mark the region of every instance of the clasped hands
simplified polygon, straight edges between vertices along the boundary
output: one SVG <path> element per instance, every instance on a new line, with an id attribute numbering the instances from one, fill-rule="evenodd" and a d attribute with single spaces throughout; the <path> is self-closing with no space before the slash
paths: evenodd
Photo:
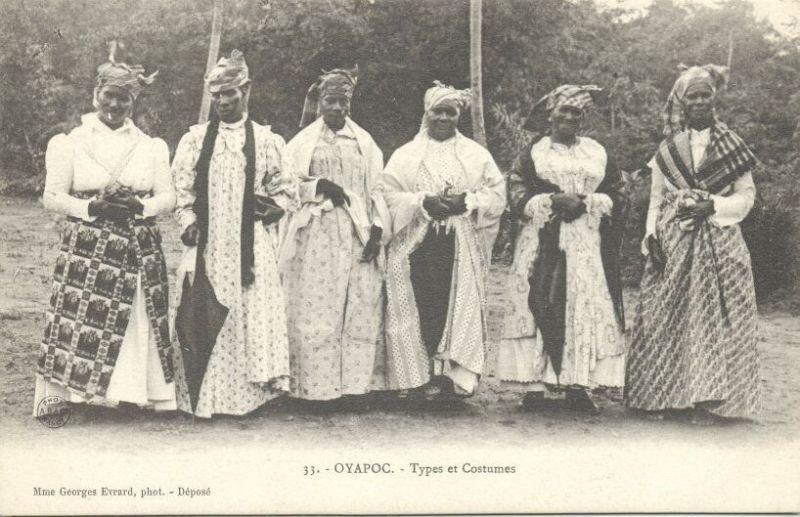
<path id="1" fill-rule="evenodd" d="M 466 192 L 458 194 L 453 194 L 427 195 L 423 201 L 423 207 L 428 214 L 434 219 L 439 221 L 451 216 L 459 215 L 467 211 L 466 202 Z"/>
<path id="2" fill-rule="evenodd" d="M 566 222 L 572 222 L 586 212 L 587 208 L 582 196 L 577 194 L 555 193 L 550 195 L 552 211 L 558 218 Z"/>
<path id="3" fill-rule="evenodd" d="M 89 215 L 93 217 L 98 217 L 115 221 L 124 221 L 133 217 L 137 214 L 142 214 L 144 209 L 142 202 L 137 198 L 130 187 L 124 186 L 116 182 L 114 182 L 101 190 L 97 199 L 90 202 L 88 208 Z"/>
<path id="4" fill-rule="evenodd" d="M 697 201 L 690 199 L 686 199 L 677 210 L 676 218 L 679 220 L 679 226 L 683 231 L 690 232 L 694 230 L 696 223 L 709 217 L 715 213 L 714 203 L 712 199 Z"/>

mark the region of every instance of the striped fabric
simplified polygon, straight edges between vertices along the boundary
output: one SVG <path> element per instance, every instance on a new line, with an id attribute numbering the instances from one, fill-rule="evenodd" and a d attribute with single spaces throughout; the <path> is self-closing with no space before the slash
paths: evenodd
<path id="1" fill-rule="evenodd" d="M 757 162 L 755 156 L 740 137 L 721 122 L 717 121 L 711 129 L 709 150 L 703 162 L 698 165 L 693 164 L 688 131 L 683 131 L 666 138 L 660 145 L 655 157 L 656 164 L 667 179 L 679 189 L 698 189 L 713 193 L 718 193 L 741 176 L 754 169 Z"/>

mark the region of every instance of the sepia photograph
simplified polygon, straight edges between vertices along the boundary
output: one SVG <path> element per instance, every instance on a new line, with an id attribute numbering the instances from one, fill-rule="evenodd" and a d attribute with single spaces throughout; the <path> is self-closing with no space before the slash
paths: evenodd
<path id="1" fill-rule="evenodd" d="M 800 0 L 0 0 L 0 515 L 363 515 L 661 513 L 800 513 L 800 59 Z"/>

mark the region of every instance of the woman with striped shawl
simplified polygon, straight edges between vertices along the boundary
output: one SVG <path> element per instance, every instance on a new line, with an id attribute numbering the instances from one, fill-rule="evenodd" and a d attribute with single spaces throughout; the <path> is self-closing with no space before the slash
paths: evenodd
<path id="1" fill-rule="evenodd" d="M 712 65 L 686 69 L 674 84 L 665 109 L 665 138 L 649 165 L 652 170 L 650 202 L 642 251 L 648 256 L 634 327 L 627 370 L 626 401 L 629 407 L 642 410 L 692 409 L 695 417 L 755 417 L 760 409 L 759 369 L 756 341 L 756 304 L 750 257 L 738 224 L 746 217 L 754 202 L 755 190 L 752 174 L 758 162 L 743 140 L 714 116 L 714 101 L 718 87 L 724 83 L 727 69 Z"/>

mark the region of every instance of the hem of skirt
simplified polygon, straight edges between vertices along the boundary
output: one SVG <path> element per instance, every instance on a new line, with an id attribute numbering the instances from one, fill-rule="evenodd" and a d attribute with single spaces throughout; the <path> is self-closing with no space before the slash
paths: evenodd
<path id="1" fill-rule="evenodd" d="M 374 391 L 380 391 L 382 390 L 367 389 L 362 391 L 342 391 L 339 395 L 325 396 L 321 396 L 319 397 L 311 395 L 303 395 L 293 392 L 289 393 L 288 396 L 293 399 L 301 400 L 322 401 L 336 400 L 346 396 L 355 396 L 366 395 Z"/>
<path id="2" fill-rule="evenodd" d="M 702 409 L 721 418 L 734 418 L 755 419 L 760 416 L 762 410 L 757 410 L 749 412 L 734 412 L 730 413 L 725 411 L 718 411 L 725 408 L 726 399 L 705 399 L 692 402 L 687 405 L 683 404 L 677 405 L 671 405 L 667 404 L 655 406 L 635 405 L 626 400 L 624 404 L 627 408 L 641 411 L 652 412 L 676 410 Z M 719 406 L 712 408 L 701 408 L 697 406 L 699 405 L 710 402 L 720 402 Z"/>

